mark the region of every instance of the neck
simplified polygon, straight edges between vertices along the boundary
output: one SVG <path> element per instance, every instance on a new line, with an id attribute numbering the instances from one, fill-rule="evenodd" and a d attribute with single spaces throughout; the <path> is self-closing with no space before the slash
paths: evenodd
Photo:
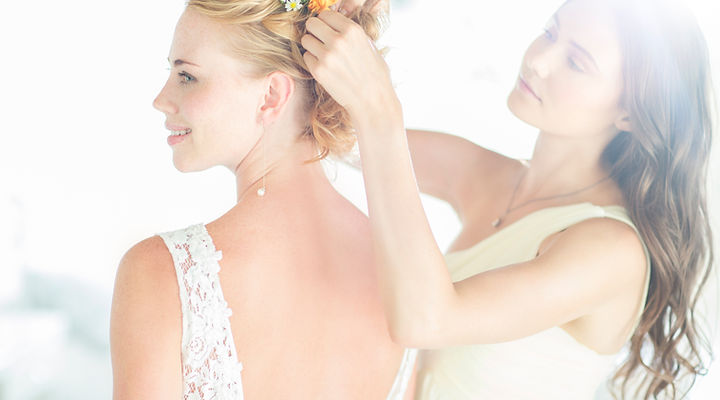
<path id="1" fill-rule="evenodd" d="M 237 187 L 237 202 L 246 204 L 264 200 L 265 197 L 275 197 L 283 193 L 311 186 L 314 181 L 329 185 L 321 163 L 317 162 L 306 163 L 318 154 L 311 140 L 300 139 L 281 145 L 268 143 L 263 155 L 263 143 L 259 142 L 255 149 L 252 161 L 242 163 L 236 168 L 235 172 Z M 264 196 L 259 196 L 257 191 L 262 188 L 266 189 Z"/>
<path id="2" fill-rule="evenodd" d="M 612 137 L 608 135 L 577 138 L 571 138 L 540 132 L 535 145 L 533 154 L 529 167 L 517 189 L 515 204 L 527 199 L 557 195 L 574 191 L 593 184 L 608 176 L 608 171 L 602 166 L 601 154 Z"/>

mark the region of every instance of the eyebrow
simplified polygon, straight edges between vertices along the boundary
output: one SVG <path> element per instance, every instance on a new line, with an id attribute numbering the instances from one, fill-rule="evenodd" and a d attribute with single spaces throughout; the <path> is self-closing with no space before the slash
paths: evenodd
<path id="1" fill-rule="evenodd" d="M 589 51 L 588 51 L 584 48 L 574 41 L 570 40 L 570 44 L 582 53 L 592 62 L 595 67 L 595 68 L 599 70 L 599 68 L 596 62 L 592 56 Z M 558 17 L 557 14 L 554 14 L 553 17 L 557 26 L 559 31 L 561 25 Z"/>
<path id="2" fill-rule="evenodd" d="M 199 65 L 189 62 L 185 60 L 180 59 L 176 59 L 171 63 L 175 66 L 181 66 L 185 64 L 193 65 L 194 66 L 199 67 Z M 168 62 L 170 63 L 170 58 L 168 58 Z"/>

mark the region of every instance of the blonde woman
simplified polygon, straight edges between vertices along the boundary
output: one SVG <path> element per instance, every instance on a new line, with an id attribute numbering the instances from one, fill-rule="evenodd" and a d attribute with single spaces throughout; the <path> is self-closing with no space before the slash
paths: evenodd
<path id="1" fill-rule="evenodd" d="M 314 81 L 304 65 L 299 45 L 305 21 L 325 4 L 271 0 L 191 0 L 178 22 L 169 55 L 171 74 L 153 105 L 165 115 L 174 165 L 182 172 L 203 170 L 216 165 L 225 166 L 236 175 L 238 203 L 218 220 L 151 237 L 132 247 L 122 259 L 117 273 L 111 322 L 114 399 L 402 399 L 411 396 L 406 391 L 414 363 L 414 354 L 391 341 L 380 299 L 367 217 L 333 189 L 318 161 L 328 155 L 343 155 L 355 142 L 346 112 Z M 377 22 L 373 15 L 360 11 L 356 18 L 369 36 L 377 37 Z"/>
<path id="2" fill-rule="evenodd" d="M 703 343 L 693 311 L 713 261 L 705 192 L 712 130 L 709 65 L 706 43 L 693 17 L 679 3 L 668 0 L 570 0 L 561 6 L 526 52 L 506 104 L 517 117 L 540 130 L 531 161 L 510 159 L 454 136 L 404 129 L 401 109 L 384 62 L 359 28 L 339 13 L 327 11 L 308 21 L 309 32 L 302 40 L 310 70 L 339 103 L 346 107 L 357 130 L 373 237 L 380 265 L 379 276 L 392 337 L 400 344 L 428 349 L 419 363 L 417 399 L 590 399 L 613 373 L 614 393 L 628 399 L 681 398 L 696 376 L 704 371 Z M 460 217 L 463 229 L 444 257 L 434 241 L 418 196 L 418 189 L 450 202 Z M 463 2 L 433 3 L 437 7 L 473 8 Z M 617 359 L 624 346 L 629 350 L 625 359 Z"/>

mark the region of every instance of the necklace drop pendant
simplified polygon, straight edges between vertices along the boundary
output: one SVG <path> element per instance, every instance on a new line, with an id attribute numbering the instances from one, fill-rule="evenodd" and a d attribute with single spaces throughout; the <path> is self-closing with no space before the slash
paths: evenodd
<path id="1" fill-rule="evenodd" d="M 492 226 L 496 228 L 502 223 L 502 219 L 500 218 L 498 218 L 492 222 Z"/>
<path id="2" fill-rule="evenodd" d="M 257 190 L 257 195 L 261 197 L 263 197 L 265 194 L 265 187 L 262 187 Z"/>

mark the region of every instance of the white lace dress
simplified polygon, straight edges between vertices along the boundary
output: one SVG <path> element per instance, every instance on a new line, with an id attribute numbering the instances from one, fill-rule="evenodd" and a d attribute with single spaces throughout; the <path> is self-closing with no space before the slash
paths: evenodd
<path id="1" fill-rule="evenodd" d="M 231 311 L 223 295 L 218 274 L 220 267 L 218 262 L 222 257 L 222 253 L 216 250 L 213 242 L 204 225 L 198 224 L 184 229 L 160 234 L 171 254 L 173 259 L 179 285 L 182 308 L 182 347 L 183 399 L 188 400 L 236 400 L 244 398 L 241 378 L 242 364 L 238 359 L 229 321 Z M 417 353 L 415 349 L 406 349 L 397 374 L 387 400 L 401 400 L 404 396 L 411 376 Z"/>

